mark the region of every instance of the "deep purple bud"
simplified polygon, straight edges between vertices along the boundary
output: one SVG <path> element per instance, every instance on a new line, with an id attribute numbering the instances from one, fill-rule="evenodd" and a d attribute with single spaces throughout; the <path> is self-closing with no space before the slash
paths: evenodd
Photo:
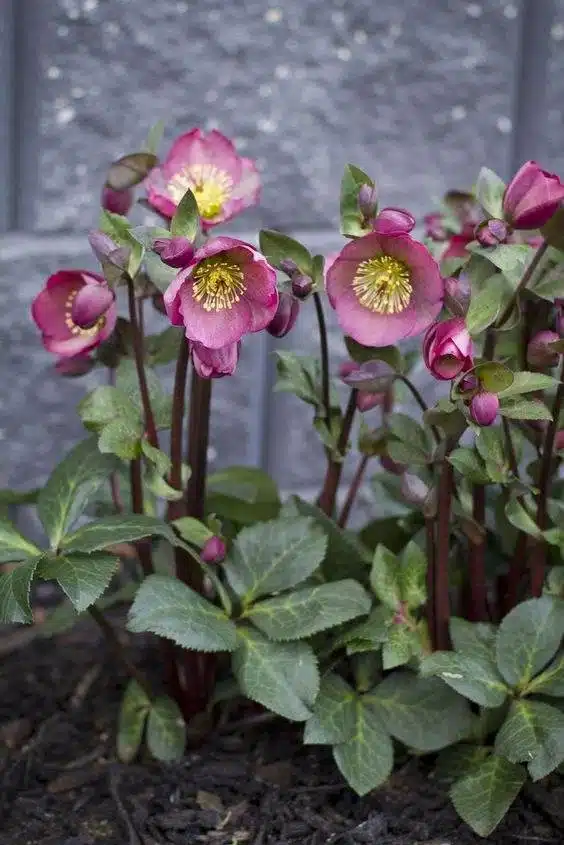
<path id="1" fill-rule="evenodd" d="M 560 356 L 558 352 L 550 349 L 550 344 L 559 341 L 561 337 L 555 332 L 547 330 L 536 333 L 527 345 L 527 360 L 529 365 L 541 369 L 557 366 Z"/>
<path id="2" fill-rule="evenodd" d="M 300 306 L 298 301 L 291 295 L 283 291 L 279 294 L 279 301 L 277 310 L 274 317 L 266 328 L 267 332 L 273 336 L 279 338 L 286 336 L 292 329 L 298 316 Z"/>
<path id="3" fill-rule="evenodd" d="M 449 277 L 444 280 L 444 286 L 445 294 L 444 303 L 448 310 L 456 317 L 465 317 L 470 304 L 471 294 L 471 285 L 468 276 L 463 273 L 456 277 Z"/>
<path id="4" fill-rule="evenodd" d="M 297 264 L 291 259 L 283 259 L 280 263 L 280 269 L 284 272 L 289 276 L 291 276 L 299 270 Z"/>
<path id="5" fill-rule="evenodd" d="M 110 236 L 98 230 L 91 230 L 88 236 L 89 243 L 93 252 L 98 260 L 102 265 L 107 264 L 111 264 L 121 269 L 126 269 L 130 255 L 130 249 L 124 246 L 120 247 L 114 242 Z"/>
<path id="6" fill-rule="evenodd" d="M 379 234 L 386 235 L 408 234 L 412 231 L 416 223 L 415 218 L 405 209 L 390 207 L 386 207 L 380 212 L 374 222 L 372 230 Z"/>
<path id="7" fill-rule="evenodd" d="M 206 541 L 200 553 L 200 556 L 203 561 L 210 564 L 219 563 L 225 558 L 226 552 L 226 546 L 224 540 L 218 536 L 214 535 Z"/>
<path id="8" fill-rule="evenodd" d="M 509 232 L 507 224 L 502 220 L 494 218 L 482 222 L 475 228 L 475 237 L 482 246 L 487 247 L 492 247 L 506 242 Z"/>
<path id="9" fill-rule="evenodd" d="M 376 215 L 378 204 L 378 193 L 375 185 L 364 184 L 360 188 L 358 194 L 358 204 L 360 212 L 366 220 L 372 219 Z"/>
<path id="10" fill-rule="evenodd" d="M 292 276 L 291 287 L 293 296 L 299 300 L 304 300 L 312 293 L 314 285 L 313 284 L 313 280 L 307 275 L 300 273 L 294 273 Z"/>
<path id="11" fill-rule="evenodd" d="M 169 239 L 165 238 L 156 239 L 153 243 L 153 251 L 158 254 L 162 261 L 170 267 L 178 269 L 186 267 L 192 259 L 194 254 L 194 248 L 191 242 L 187 238 L 180 236 L 176 236 Z"/>
<path id="12" fill-rule="evenodd" d="M 102 191 L 101 198 L 101 204 L 102 208 L 109 212 L 121 215 L 126 215 L 132 206 L 134 199 L 134 193 L 132 189 L 128 188 L 124 190 L 117 190 L 105 185 Z"/>
<path id="13" fill-rule="evenodd" d="M 495 421 L 500 405 L 497 394 L 483 391 L 475 395 L 471 401 L 470 406 L 470 415 L 474 422 L 480 426 L 489 426 Z"/>

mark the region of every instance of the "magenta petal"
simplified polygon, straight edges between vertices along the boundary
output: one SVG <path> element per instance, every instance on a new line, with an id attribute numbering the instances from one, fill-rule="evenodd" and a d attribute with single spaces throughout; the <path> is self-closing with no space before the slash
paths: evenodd
<path id="1" fill-rule="evenodd" d="M 115 295 L 107 286 L 99 285 L 87 284 L 79 290 L 73 301 L 71 315 L 73 322 L 82 328 L 88 328 L 94 325 L 99 318 L 107 311 L 114 301 Z"/>
<path id="2" fill-rule="evenodd" d="M 253 320 L 252 308 L 248 302 L 243 298 L 231 308 L 218 311 L 206 311 L 199 302 L 194 299 L 191 285 L 184 285 L 180 295 L 181 303 L 180 307 L 185 327 L 186 336 L 189 340 L 200 343 L 211 349 L 218 349 L 229 344 L 238 342 L 242 336 L 252 330 Z"/>
<path id="3" fill-rule="evenodd" d="M 415 226 L 415 219 L 409 212 L 404 209 L 389 207 L 383 209 L 378 215 L 374 223 L 373 230 L 378 233 L 386 235 L 408 233 L 412 231 Z"/>
<path id="4" fill-rule="evenodd" d="M 194 367 L 199 376 L 203 378 L 219 378 L 228 375 L 232 375 L 236 368 L 238 362 L 240 351 L 240 343 L 236 343 L 230 344 L 219 349 L 210 349 L 199 343 L 192 343 L 192 356 Z"/>

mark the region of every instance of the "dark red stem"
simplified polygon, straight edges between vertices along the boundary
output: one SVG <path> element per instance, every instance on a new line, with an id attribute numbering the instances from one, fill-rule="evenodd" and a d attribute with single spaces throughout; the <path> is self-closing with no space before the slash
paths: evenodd
<path id="1" fill-rule="evenodd" d="M 170 452 L 171 466 L 169 482 L 173 488 L 180 490 L 182 485 L 183 439 L 187 376 L 188 366 L 190 358 L 189 342 L 183 337 L 176 364 L 172 410 L 170 445 Z M 168 521 L 172 521 L 186 514 L 186 502 L 181 499 L 176 501 L 170 501 L 168 505 L 167 514 Z"/>
<path id="2" fill-rule="evenodd" d="M 338 525 L 342 528 L 346 527 L 350 513 L 361 485 L 363 477 L 367 467 L 369 459 L 369 455 L 362 455 L 353 478 L 350 485 L 345 502 L 338 520 Z"/>
<path id="3" fill-rule="evenodd" d="M 159 449 L 158 437 L 150 399 L 145 370 L 143 334 L 139 321 L 136 307 L 135 292 L 133 282 L 128 280 L 128 295 L 129 313 L 132 330 L 132 341 L 139 386 L 144 416 L 147 439 L 151 446 Z"/>
<path id="4" fill-rule="evenodd" d="M 336 499 L 342 473 L 345 454 L 350 435 L 355 412 L 358 390 L 352 389 L 350 394 L 337 445 L 337 452 L 341 459 L 339 461 L 333 457 L 329 460 L 323 487 L 317 502 L 318 507 L 328 516 L 332 516 L 334 512 Z"/>

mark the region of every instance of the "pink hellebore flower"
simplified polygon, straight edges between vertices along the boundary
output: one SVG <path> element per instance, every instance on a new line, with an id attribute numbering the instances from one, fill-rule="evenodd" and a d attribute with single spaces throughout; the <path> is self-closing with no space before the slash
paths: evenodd
<path id="1" fill-rule="evenodd" d="M 214 130 L 207 134 L 196 128 L 176 139 L 163 164 L 154 168 L 147 176 L 148 202 L 165 217 L 172 218 L 180 201 L 189 188 L 194 194 L 204 230 L 229 220 L 248 207 L 258 204 L 260 187 L 259 175 L 253 161 L 238 155 L 232 142 L 218 131 Z"/>
<path id="2" fill-rule="evenodd" d="M 246 334 L 260 331 L 270 323 L 277 310 L 279 298 L 276 283 L 276 272 L 267 262 L 264 256 L 247 243 L 230 237 L 218 237 L 210 240 L 195 252 L 191 262 L 179 272 L 164 294 L 164 302 L 168 317 L 173 325 L 184 325 L 186 337 L 191 341 L 214 350 L 236 343 Z"/>
<path id="3" fill-rule="evenodd" d="M 456 317 L 442 322 L 436 323 L 429 328 L 425 336 L 423 344 L 423 356 L 426 367 L 434 377 L 440 380 L 451 380 L 472 367 L 472 360 L 473 344 L 465 323 L 464 319 Z"/>
<path id="4" fill-rule="evenodd" d="M 558 176 L 543 170 L 533 161 L 527 161 L 522 166 L 505 189 L 503 200 L 503 209 L 505 218 L 513 228 L 527 230 L 540 228 L 551 218 L 564 199 L 564 186 Z"/>
<path id="5" fill-rule="evenodd" d="M 218 349 L 210 349 L 199 343 L 193 343 L 191 347 L 193 364 L 196 371 L 201 378 L 220 378 L 234 373 L 238 362 L 240 351 L 240 342 L 230 344 Z"/>
<path id="6" fill-rule="evenodd" d="M 347 244 L 326 272 L 327 294 L 343 331 L 362 345 L 379 347 L 392 344 L 399 340 L 417 335 L 426 329 L 441 310 L 444 294 L 444 285 L 437 264 L 426 247 L 416 241 L 407 233 L 387 235 L 372 232 Z"/>
<path id="7" fill-rule="evenodd" d="M 70 358 L 84 355 L 104 341 L 111 335 L 117 321 L 117 311 L 115 303 L 115 295 L 100 275 L 82 270 L 60 270 L 48 278 L 45 287 L 35 298 L 32 304 L 32 317 L 42 333 L 43 343 L 46 349 L 62 358 Z"/>

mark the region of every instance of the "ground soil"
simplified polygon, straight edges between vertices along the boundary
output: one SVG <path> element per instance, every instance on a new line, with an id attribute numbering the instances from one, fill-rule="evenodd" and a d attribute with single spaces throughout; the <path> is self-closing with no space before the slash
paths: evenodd
<path id="1" fill-rule="evenodd" d="M 300 731 L 279 721 L 258 725 L 223 726 L 218 738 L 191 752 L 177 765 L 161 765 L 145 758 L 127 767 L 116 762 L 113 749 L 117 709 L 125 678 L 93 627 L 87 623 L 53 641 L 36 639 L 26 645 L 14 641 L 22 631 L 0 635 L 0 845 L 191 845 L 196 842 L 211 845 L 326 845 L 451 845 L 555 843 L 564 842 L 564 788 L 558 780 L 534 789 L 519 800 L 495 834 L 488 841 L 476 837 L 457 817 L 442 786 L 434 780 L 429 762 L 412 760 L 400 767 L 386 786 L 360 800 L 344 785 L 327 749 L 300 747 Z"/>

